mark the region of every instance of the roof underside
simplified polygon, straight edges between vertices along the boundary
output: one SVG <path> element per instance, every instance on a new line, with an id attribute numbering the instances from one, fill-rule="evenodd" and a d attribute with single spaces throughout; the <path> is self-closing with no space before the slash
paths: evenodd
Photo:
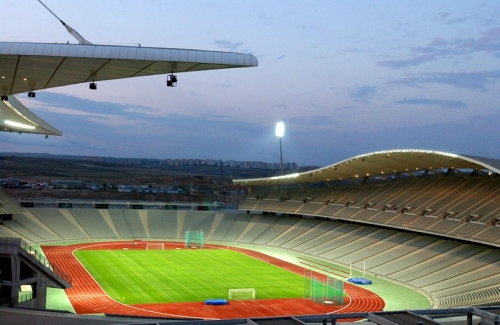
<path id="1" fill-rule="evenodd" d="M 99 45 L 61 44 L 0 42 L 0 88 L 3 95 L 7 95 L 92 81 L 106 80 L 163 74 L 219 69 L 250 67 L 259 65 L 254 55 L 239 53 L 197 50 Z"/>
<path id="2" fill-rule="evenodd" d="M 232 180 L 234 184 L 246 186 L 267 186 L 283 184 L 296 184 L 330 182 L 344 180 L 362 179 L 366 177 L 384 177 L 391 174 L 400 173 L 408 173 L 429 170 L 450 169 L 455 170 L 464 169 L 479 170 L 494 174 L 500 174 L 500 161 L 493 159 L 461 155 L 437 151 L 416 149 L 402 149 L 400 150 L 391 150 L 374 152 L 360 155 L 346 159 L 325 167 L 305 172 L 267 178 L 239 179 Z"/>

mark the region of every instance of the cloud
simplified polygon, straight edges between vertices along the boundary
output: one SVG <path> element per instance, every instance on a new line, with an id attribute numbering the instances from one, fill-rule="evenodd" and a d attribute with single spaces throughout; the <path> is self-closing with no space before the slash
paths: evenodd
<path id="1" fill-rule="evenodd" d="M 331 116 L 323 115 L 305 115 L 303 116 L 298 116 L 290 118 L 287 119 L 287 123 L 288 123 L 296 125 L 315 126 L 330 126 L 339 124 L 337 123 L 333 120 Z"/>
<path id="2" fill-rule="evenodd" d="M 431 55 L 418 55 L 420 56 L 415 56 L 411 58 L 402 60 L 393 60 L 379 61 L 378 60 L 377 65 L 383 67 L 387 67 L 395 69 L 399 69 L 400 68 L 420 65 L 420 64 L 431 61 L 435 59 L 435 57 Z"/>
<path id="3" fill-rule="evenodd" d="M 220 83 L 213 83 L 213 85 L 217 86 L 215 87 L 226 88 L 230 88 L 231 86 L 230 84 Z"/>
<path id="4" fill-rule="evenodd" d="M 315 108 L 319 109 L 323 107 L 315 103 L 310 101 L 310 102 L 307 103 L 314 108 Z"/>
<path id="5" fill-rule="evenodd" d="M 442 108 L 446 108 L 457 109 L 467 108 L 467 104 L 461 101 L 453 100 L 436 99 L 414 98 L 406 98 L 401 100 L 397 101 L 398 104 L 422 105 L 429 105 L 438 106 Z"/>
<path id="6" fill-rule="evenodd" d="M 65 135 L 65 141 L 66 147 L 72 147 L 77 148 L 80 150 L 84 149 L 85 150 L 94 150 L 97 148 L 101 149 L 105 149 L 109 145 L 105 139 L 82 135 Z"/>
<path id="7" fill-rule="evenodd" d="M 142 115 L 154 116 L 156 117 L 165 115 L 165 113 L 158 109 L 150 107 L 146 107 L 134 106 L 132 107 L 128 107 L 123 110 L 124 112 L 141 114 Z"/>
<path id="8" fill-rule="evenodd" d="M 365 85 L 365 86 L 356 87 L 350 90 L 350 92 L 349 97 L 353 99 L 358 100 L 366 101 L 373 97 L 376 93 L 377 92 L 377 88 L 378 87 Z"/>
<path id="9" fill-rule="evenodd" d="M 93 123 L 104 125 L 112 127 L 135 126 L 137 127 L 146 125 L 145 121 L 141 121 L 135 118 L 125 116 L 122 114 L 112 114 L 98 113 L 85 111 L 78 109 L 73 109 L 60 106 L 56 105 L 47 104 L 42 102 L 36 102 L 36 109 L 44 111 L 50 113 L 61 115 L 74 116 L 84 119 Z"/>
<path id="10" fill-rule="evenodd" d="M 466 72 L 448 73 L 433 73 L 409 74 L 405 77 L 387 82 L 390 85 L 414 87 L 420 87 L 420 85 L 432 83 L 437 84 L 445 84 L 460 88 L 464 88 L 474 90 L 486 91 L 488 85 L 494 85 L 500 78 L 500 70 L 495 70 L 491 71 Z"/>
<path id="11" fill-rule="evenodd" d="M 500 52 L 500 27 L 495 27 L 480 33 L 477 38 L 456 38 L 451 40 L 447 40 L 443 38 L 436 38 L 424 46 L 416 47 L 412 48 L 409 57 L 404 59 L 397 59 L 380 61 L 376 62 L 378 66 L 396 69 L 420 65 L 424 63 L 444 58 L 451 58 L 459 56 L 468 55 L 479 52 L 484 52 L 493 54 L 494 56 L 498 56 Z"/>
<path id="12" fill-rule="evenodd" d="M 270 108 L 272 109 L 276 108 L 281 109 L 285 109 L 285 110 L 289 108 L 289 106 L 285 104 L 280 104 L 276 105 Z"/>
<path id="13" fill-rule="evenodd" d="M 435 19 L 449 25 L 457 23 L 463 23 L 468 21 L 471 19 L 468 17 L 458 17 L 450 18 L 451 14 L 447 12 L 441 12 L 436 15 Z"/>
<path id="14" fill-rule="evenodd" d="M 210 121 L 219 120 L 230 120 L 231 118 L 231 116 L 226 114 L 219 114 L 212 112 L 206 112 L 208 113 L 201 114 L 201 117 L 206 119 Z"/>
<path id="15" fill-rule="evenodd" d="M 151 129 L 154 123 L 158 120 L 162 120 L 162 116 L 153 108 L 138 106 L 133 106 L 103 102 L 99 103 L 92 100 L 88 100 L 68 95 L 64 95 L 55 93 L 44 92 L 43 96 L 39 96 L 36 100 L 30 100 L 28 106 L 49 123 L 62 130 L 66 137 L 76 136 L 79 132 L 83 132 L 85 138 L 88 133 L 94 133 L 98 130 L 104 129 L 110 132 L 107 136 L 109 141 L 109 134 L 116 133 L 136 133 Z"/>
<path id="16" fill-rule="evenodd" d="M 227 40 L 218 40 L 214 42 L 214 44 L 221 48 L 226 49 L 232 51 L 234 51 L 239 47 L 243 45 L 243 42 L 238 42 L 234 43 Z"/>

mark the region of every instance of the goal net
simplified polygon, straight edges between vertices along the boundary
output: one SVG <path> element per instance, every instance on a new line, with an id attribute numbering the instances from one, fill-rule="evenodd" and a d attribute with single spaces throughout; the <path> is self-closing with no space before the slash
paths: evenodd
<path id="1" fill-rule="evenodd" d="M 146 244 L 146 250 L 164 250 L 164 244 L 158 243 L 154 243 L 149 244 Z"/>
<path id="2" fill-rule="evenodd" d="M 203 230 L 197 231 L 192 231 L 188 229 L 185 234 L 185 248 L 196 247 L 203 248 Z"/>
<path id="3" fill-rule="evenodd" d="M 228 299 L 231 300 L 248 300 L 255 299 L 256 297 L 256 292 L 254 288 L 240 288 L 236 289 L 229 289 L 228 295 Z"/>
<path id="4" fill-rule="evenodd" d="M 321 279 L 313 275 L 311 270 L 306 269 L 304 272 L 304 299 L 313 301 L 316 303 L 331 304 L 339 306 L 343 305 L 343 281 L 332 277 L 328 274 L 326 277 Z"/>

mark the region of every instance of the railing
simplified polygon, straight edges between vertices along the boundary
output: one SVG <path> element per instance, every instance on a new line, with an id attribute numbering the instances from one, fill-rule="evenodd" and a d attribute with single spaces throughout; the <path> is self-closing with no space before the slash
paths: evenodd
<path id="1" fill-rule="evenodd" d="M 19 297 L 17 303 L 20 303 L 28 301 L 33 299 L 33 294 L 31 293 L 27 293 L 29 294 L 21 295 Z M 12 299 L 11 297 L 7 297 L 7 298 L 0 299 L 0 307 L 7 306 L 9 306 L 16 305 L 12 303 Z"/>
<path id="2" fill-rule="evenodd" d="M 71 278 L 63 272 L 57 266 L 51 265 L 49 261 L 39 252 L 23 240 L 19 238 L 9 238 L 5 237 L 0 239 L 0 245 L 11 246 L 15 246 L 19 247 L 31 256 L 41 264 L 45 270 L 49 271 L 53 273 L 62 279 L 71 286 L 72 283 Z"/>

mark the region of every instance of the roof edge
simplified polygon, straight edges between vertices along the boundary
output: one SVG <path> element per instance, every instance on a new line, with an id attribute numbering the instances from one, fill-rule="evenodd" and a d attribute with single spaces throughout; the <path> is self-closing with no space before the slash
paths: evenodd
<path id="1" fill-rule="evenodd" d="M 458 168 L 472 168 L 469 166 L 474 166 L 474 168 L 487 170 L 492 174 L 500 174 L 500 168 L 491 165 L 491 161 L 497 162 L 500 167 L 500 160 L 496 160 L 488 158 L 482 158 L 486 161 L 480 161 L 481 157 L 474 157 L 447 152 L 434 150 L 418 149 L 391 149 L 389 150 L 375 151 L 354 156 L 317 169 L 311 170 L 304 172 L 263 178 L 241 179 L 234 179 L 233 184 L 250 186 L 255 185 L 269 185 L 286 184 L 314 182 L 315 178 L 311 177 L 318 173 L 328 172 L 333 173 L 329 170 L 336 170 L 338 167 L 351 162 L 362 161 L 369 157 L 376 155 L 383 155 L 389 158 L 391 154 L 398 154 L 419 153 L 423 155 L 431 154 L 446 157 L 442 161 L 448 160 L 450 164 L 442 168 Z M 456 163 L 461 161 L 468 162 L 463 166 Z M 356 178 L 351 176 L 350 178 L 344 178 L 344 180 Z M 339 179 L 331 178 L 332 181 Z M 377 176 L 377 174 L 373 174 L 370 176 Z M 403 173 L 403 170 L 398 171 Z"/>

